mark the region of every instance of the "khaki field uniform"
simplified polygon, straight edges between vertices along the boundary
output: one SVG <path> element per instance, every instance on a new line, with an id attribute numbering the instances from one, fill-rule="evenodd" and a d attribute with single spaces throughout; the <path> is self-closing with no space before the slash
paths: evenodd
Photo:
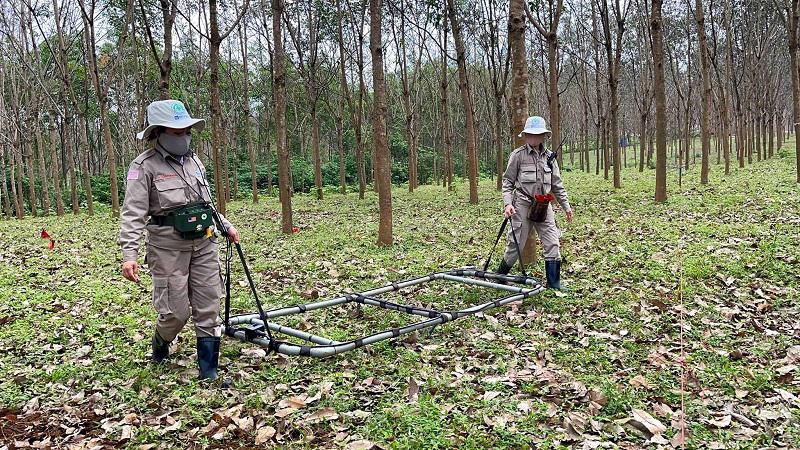
<path id="1" fill-rule="evenodd" d="M 514 206 L 515 212 L 511 219 L 512 225 L 508 232 L 507 244 L 503 260 L 512 267 L 518 257 L 517 249 L 514 239 L 515 235 L 521 252 L 525 245 L 532 226 L 536 231 L 543 247 L 545 261 L 560 261 L 560 232 L 555 223 L 552 205 L 548 205 L 547 217 L 544 222 L 536 223 L 528 219 L 528 213 L 535 195 L 545 195 L 551 192 L 565 211 L 570 209 L 567 194 L 562 181 L 559 167 L 555 158 L 548 166 L 547 159 L 552 153 L 541 146 L 535 149 L 526 144 L 511 153 L 506 171 L 503 176 L 502 189 L 504 207 L 510 204 Z"/>
<path id="2" fill-rule="evenodd" d="M 192 152 L 177 158 L 159 147 L 142 152 L 131 164 L 126 179 L 126 193 L 121 215 L 120 243 L 124 261 L 136 261 L 142 233 L 147 230 L 146 249 L 146 261 L 150 268 L 153 281 L 153 305 L 158 313 L 157 332 L 166 341 L 172 341 L 192 316 L 197 337 L 220 336 L 219 302 L 223 293 L 217 243 L 213 238 L 183 239 L 173 227 L 154 224 L 149 216 L 165 216 L 172 210 L 193 202 L 211 200 L 204 166 Z M 224 217 L 220 216 L 226 228 L 233 226 Z"/>

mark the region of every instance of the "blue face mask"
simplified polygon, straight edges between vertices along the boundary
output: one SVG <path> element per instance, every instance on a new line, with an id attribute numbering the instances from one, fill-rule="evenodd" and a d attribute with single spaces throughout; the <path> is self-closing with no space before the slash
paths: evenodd
<path id="1" fill-rule="evenodd" d="M 159 135 L 157 142 L 166 151 L 175 156 L 184 156 L 189 152 L 189 148 L 191 141 L 191 134 L 187 132 L 186 134 L 180 135 L 176 135 L 164 132 Z"/>

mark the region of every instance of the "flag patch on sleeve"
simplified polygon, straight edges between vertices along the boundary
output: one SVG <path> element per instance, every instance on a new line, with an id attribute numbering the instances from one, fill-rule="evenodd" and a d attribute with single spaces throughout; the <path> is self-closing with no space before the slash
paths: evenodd
<path id="1" fill-rule="evenodd" d="M 127 174 L 127 180 L 138 180 L 140 171 L 137 169 L 129 169 L 128 173 Z"/>

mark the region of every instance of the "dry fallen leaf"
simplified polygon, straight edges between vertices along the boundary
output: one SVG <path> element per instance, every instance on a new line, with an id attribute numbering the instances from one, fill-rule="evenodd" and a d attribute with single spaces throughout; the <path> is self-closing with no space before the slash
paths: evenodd
<path id="1" fill-rule="evenodd" d="M 348 443 L 347 448 L 349 450 L 368 450 L 372 449 L 375 445 L 371 441 L 367 440 L 359 440 Z"/>
<path id="2" fill-rule="evenodd" d="M 311 424 L 329 420 L 335 420 L 339 418 L 339 415 L 334 408 L 326 407 L 316 411 L 304 419 L 303 422 Z"/>
<path id="3" fill-rule="evenodd" d="M 666 431 L 666 427 L 657 419 L 652 416 L 648 413 L 642 410 L 634 408 L 632 411 L 632 418 L 628 420 L 628 423 L 636 429 L 644 434 L 646 438 L 650 439 L 654 435 L 660 434 Z"/>
<path id="4" fill-rule="evenodd" d="M 647 381 L 645 377 L 641 375 L 638 375 L 630 379 L 629 383 L 634 386 L 643 388 L 649 390 L 652 388 L 652 385 Z"/>
<path id="5" fill-rule="evenodd" d="M 254 425 L 254 420 L 252 417 L 248 417 L 244 418 L 235 417 L 231 419 L 236 425 L 240 429 L 245 432 L 249 432 L 253 429 Z"/>
<path id="6" fill-rule="evenodd" d="M 163 431 L 168 432 L 174 431 L 179 429 L 181 425 L 181 421 L 176 421 L 175 423 L 170 426 L 164 428 Z"/>
<path id="7" fill-rule="evenodd" d="M 578 412 L 571 412 L 565 417 L 563 425 L 567 433 L 571 439 L 576 440 L 582 438 L 584 432 L 589 418 L 585 414 Z"/>
<path id="8" fill-rule="evenodd" d="M 413 378 L 408 378 L 408 385 L 407 396 L 409 401 L 413 403 L 418 400 L 419 389 L 419 385 L 417 381 Z"/>
<path id="9" fill-rule="evenodd" d="M 274 413 L 275 417 L 282 418 L 284 418 L 298 411 L 298 409 L 290 407 L 289 407 L 278 410 Z"/>
<path id="10" fill-rule="evenodd" d="M 717 428 L 725 428 L 731 425 L 731 414 L 726 414 L 719 417 L 713 417 L 710 419 L 708 419 L 708 423 L 713 426 Z"/>
<path id="11" fill-rule="evenodd" d="M 266 426 L 259 429 L 256 433 L 255 444 L 260 445 L 265 443 L 270 440 L 274 437 L 276 433 L 276 429 L 270 426 Z"/>
<path id="12" fill-rule="evenodd" d="M 120 438 L 122 440 L 127 440 L 132 439 L 134 435 L 132 427 L 129 425 L 124 425 L 121 431 Z"/>
<path id="13" fill-rule="evenodd" d="M 495 391 L 486 391 L 482 397 L 482 400 L 487 401 L 491 400 L 497 397 L 501 394 L 501 392 Z"/>

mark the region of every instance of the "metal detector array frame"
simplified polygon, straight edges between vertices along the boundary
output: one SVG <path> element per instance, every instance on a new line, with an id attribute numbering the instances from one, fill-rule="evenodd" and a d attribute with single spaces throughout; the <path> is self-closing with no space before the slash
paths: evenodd
<path id="1" fill-rule="evenodd" d="M 258 307 L 259 313 L 230 316 L 230 275 L 228 279 L 225 315 L 225 334 L 245 342 L 252 342 L 267 349 L 281 354 L 320 357 L 330 356 L 420 330 L 431 329 L 435 326 L 533 296 L 546 289 L 537 279 L 525 275 L 521 276 L 505 275 L 476 269 L 471 267 L 435 273 L 426 276 L 389 284 L 385 286 L 358 293 L 353 293 L 312 303 L 290 306 L 264 311 L 259 300 L 248 269 L 245 263 L 245 271 Z M 270 319 L 341 305 L 350 303 L 362 304 L 424 317 L 424 320 L 400 327 L 378 332 L 355 340 L 340 342 L 274 323 Z M 504 297 L 456 311 L 442 311 L 388 302 L 375 296 L 430 282 L 436 280 L 443 280 L 462 284 L 496 289 L 512 293 Z M 279 333 L 306 341 L 315 345 L 300 345 L 276 339 L 272 333 Z M 237 243 L 236 247 L 242 260 L 245 260 Z"/>

